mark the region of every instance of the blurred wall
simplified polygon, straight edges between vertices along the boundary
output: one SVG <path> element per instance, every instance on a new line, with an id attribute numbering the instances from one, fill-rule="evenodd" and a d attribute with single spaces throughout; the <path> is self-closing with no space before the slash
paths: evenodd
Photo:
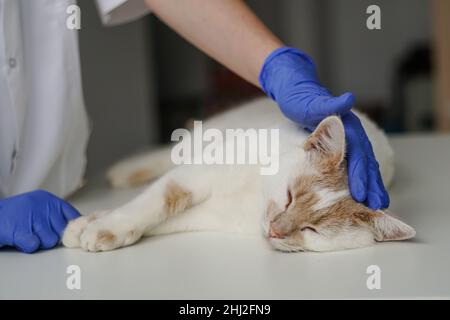
<path id="1" fill-rule="evenodd" d="M 431 37 L 431 14 L 430 1 L 426 0 L 282 0 L 278 2 L 282 8 L 283 14 L 279 23 L 282 25 L 282 35 L 288 44 L 304 50 L 313 56 L 317 64 L 321 78 L 336 94 L 346 91 L 351 91 L 355 93 L 359 101 L 368 102 L 380 102 L 386 105 L 390 99 L 390 85 L 396 63 L 402 54 L 412 45 L 418 42 L 429 42 Z M 367 7 L 373 4 L 380 6 L 382 30 L 370 30 L 366 29 Z"/>
<path id="2" fill-rule="evenodd" d="M 277 23 L 280 31 L 277 35 L 289 46 L 294 46 L 304 51 L 313 57 L 315 61 L 321 77 L 326 80 L 325 73 L 328 68 L 327 65 L 328 54 L 327 56 L 328 34 L 329 24 L 327 21 L 328 10 L 323 7 L 327 4 L 320 0 L 283 0 L 276 2 L 280 8 L 279 17 Z"/>
<path id="3" fill-rule="evenodd" d="M 86 106 L 92 125 L 92 133 L 88 149 L 88 160 L 87 177 L 98 174 L 107 166 L 142 147 L 157 141 L 156 88 L 153 78 L 154 61 L 150 38 L 150 25 L 147 18 L 121 26 L 111 27 L 105 27 L 101 23 L 94 1 L 90 0 L 78 0 L 82 13 L 82 28 L 79 34 L 84 97 Z"/>
<path id="4" fill-rule="evenodd" d="M 390 87 L 396 63 L 403 53 L 414 44 L 420 42 L 429 42 L 431 37 L 431 2 L 427 0 L 326 0 L 329 19 L 329 38 L 328 57 L 329 61 L 327 65 L 330 69 L 328 75 L 333 89 L 337 92 L 352 90 L 360 100 L 371 101 L 380 101 L 385 104 L 390 100 Z M 365 27 L 367 18 L 366 9 L 370 4 L 378 4 L 381 9 L 382 30 L 369 30 Z"/>

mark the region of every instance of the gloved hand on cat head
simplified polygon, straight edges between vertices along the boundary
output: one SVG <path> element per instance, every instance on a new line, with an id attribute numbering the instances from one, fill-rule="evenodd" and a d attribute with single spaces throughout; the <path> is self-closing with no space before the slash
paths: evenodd
<path id="1" fill-rule="evenodd" d="M 350 111 L 356 99 L 351 93 L 346 93 L 336 98 L 325 88 L 320 84 L 314 63 L 308 55 L 294 48 L 284 47 L 272 52 L 266 59 L 260 73 L 259 80 L 262 87 L 266 94 L 276 101 L 285 116 L 296 122 L 309 131 L 313 131 L 322 120 L 331 115 L 341 115 L 346 133 L 349 190 L 352 196 L 356 201 L 362 203 L 375 210 L 389 207 L 389 197 L 380 175 L 378 163 L 373 152 L 371 144 L 358 118 Z"/>
<path id="2" fill-rule="evenodd" d="M 40 249 L 48 249 L 57 245 L 63 233 L 68 222 L 80 216 L 78 211 L 65 201 L 46 191 L 39 190 L 27 193 L 0 200 L 0 246 L 10 246 L 26 253 L 31 253 Z"/>

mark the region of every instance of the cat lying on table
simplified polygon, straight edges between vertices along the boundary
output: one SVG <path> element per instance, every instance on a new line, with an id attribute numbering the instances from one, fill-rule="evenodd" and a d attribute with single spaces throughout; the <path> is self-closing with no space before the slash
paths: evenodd
<path id="1" fill-rule="evenodd" d="M 107 174 L 114 187 L 129 187 L 144 183 L 161 176 L 141 194 L 131 201 L 116 209 L 93 213 L 70 222 L 63 236 L 63 244 L 68 247 L 79 247 L 92 252 L 111 250 L 133 244 L 144 236 L 190 231 L 218 231 L 260 234 L 262 220 L 262 230 L 265 237 L 274 248 L 284 251 L 330 251 L 368 246 L 377 241 L 402 240 L 414 237 L 414 229 L 384 211 L 374 211 L 354 201 L 348 191 L 345 152 L 345 135 L 343 125 L 339 117 L 333 116 L 324 119 L 312 134 L 306 132 L 281 114 L 274 102 L 265 98 L 252 101 L 205 122 L 203 127 L 223 130 L 230 128 L 279 128 L 278 173 L 273 175 L 261 175 L 259 165 L 206 165 L 190 164 L 174 165 L 171 159 L 171 147 L 139 155 L 118 163 Z M 358 114 L 373 146 L 384 182 L 388 187 L 393 177 L 393 152 L 384 133 L 364 116 Z"/>

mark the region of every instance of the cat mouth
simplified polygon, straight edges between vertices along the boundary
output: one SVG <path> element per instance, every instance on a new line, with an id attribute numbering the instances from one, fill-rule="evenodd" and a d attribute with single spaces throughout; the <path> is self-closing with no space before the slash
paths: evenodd
<path id="1" fill-rule="evenodd" d="M 304 249 L 297 246 L 294 246 L 288 243 L 285 239 L 286 238 L 281 239 L 277 238 L 268 238 L 269 242 L 273 248 L 279 251 L 286 252 L 299 252 L 304 251 Z"/>

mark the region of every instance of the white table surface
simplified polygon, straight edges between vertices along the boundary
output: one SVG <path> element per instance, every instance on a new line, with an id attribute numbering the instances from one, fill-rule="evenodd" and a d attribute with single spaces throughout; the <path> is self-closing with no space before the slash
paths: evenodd
<path id="1" fill-rule="evenodd" d="M 0 298 L 114 299 L 268 299 L 341 298 L 450 298 L 450 136 L 409 136 L 392 138 L 396 156 L 397 172 L 394 184 L 390 192 L 392 200 L 391 209 L 417 230 L 417 236 L 413 241 L 379 244 L 368 248 L 328 253 L 283 253 L 271 250 L 261 239 L 231 234 L 205 233 L 189 233 L 148 238 L 131 247 L 110 252 L 96 254 L 84 252 L 78 249 L 59 248 L 30 255 L 4 249 L 0 251 Z M 113 207 L 133 197 L 140 190 L 112 191 L 100 183 L 91 181 L 91 186 L 80 192 L 72 199 L 75 206 L 84 212 L 107 207 Z M 381 268 L 381 290 L 368 290 L 366 286 L 366 267 L 375 264 Z M 70 290 L 66 289 L 67 267 L 74 264 L 81 267 L 81 290 Z"/>

